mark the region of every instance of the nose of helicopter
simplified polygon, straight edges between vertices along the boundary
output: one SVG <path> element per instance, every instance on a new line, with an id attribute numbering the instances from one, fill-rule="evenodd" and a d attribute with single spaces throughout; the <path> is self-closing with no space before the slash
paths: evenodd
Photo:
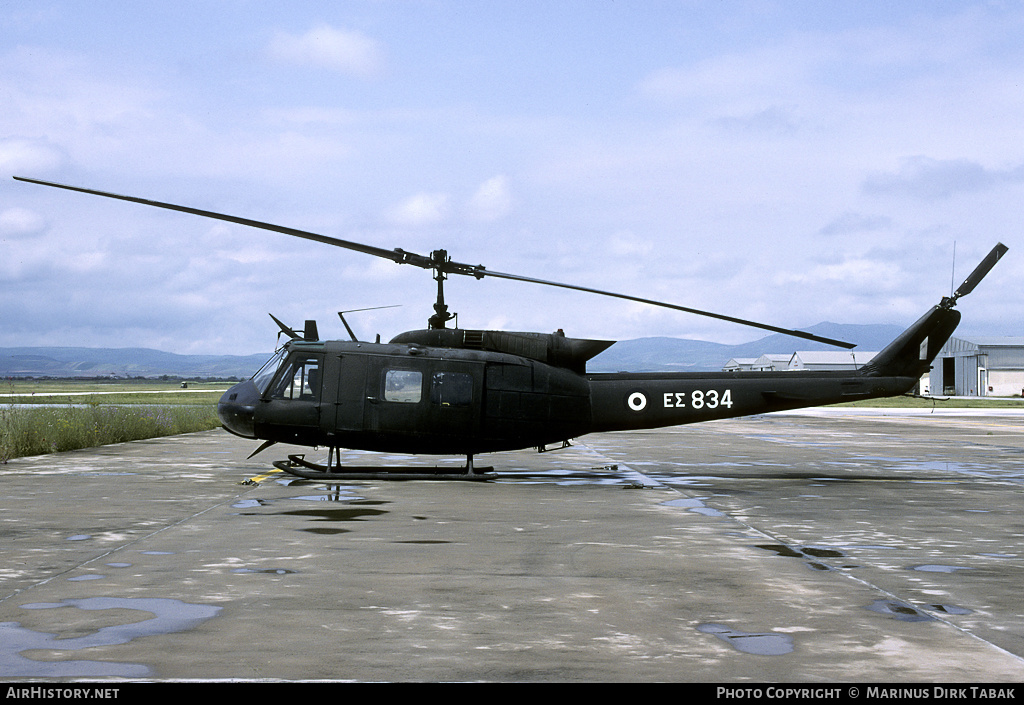
<path id="1" fill-rule="evenodd" d="M 224 428 L 236 435 L 247 438 L 255 438 L 254 427 L 254 416 L 255 406 L 259 397 L 259 392 L 252 380 L 247 380 L 233 386 L 225 392 L 218 402 L 217 412 Z"/>

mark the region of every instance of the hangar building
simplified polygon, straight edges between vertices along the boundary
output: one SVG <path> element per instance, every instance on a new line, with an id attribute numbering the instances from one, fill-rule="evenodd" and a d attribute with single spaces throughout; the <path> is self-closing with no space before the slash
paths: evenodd
<path id="1" fill-rule="evenodd" d="M 857 370 L 873 358 L 878 352 L 870 352 L 850 351 L 846 352 L 836 351 L 798 351 L 791 356 L 787 369 L 794 370 Z"/>
<path id="2" fill-rule="evenodd" d="M 739 372 L 744 371 L 750 371 L 756 361 L 756 358 L 731 358 L 722 369 L 725 371 Z"/>
<path id="3" fill-rule="evenodd" d="M 791 354 L 764 354 L 755 360 L 750 369 L 753 371 L 771 371 L 787 369 L 788 364 Z"/>
<path id="4" fill-rule="evenodd" d="M 930 371 L 929 383 L 932 394 L 952 396 L 1024 396 L 1024 337 L 979 337 L 965 338 L 951 337 L 938 355 Z"/>
<path id="5" fill-rule="evenodd" d="M 765 354 L 757 358 L 733 358 L 723 367 L 723 371 L 775 371 L 798 370 L 856 370 L 871 360 L 877 353 L 871 352 L 799 351 L 794 353 L 784 354 Z"/>

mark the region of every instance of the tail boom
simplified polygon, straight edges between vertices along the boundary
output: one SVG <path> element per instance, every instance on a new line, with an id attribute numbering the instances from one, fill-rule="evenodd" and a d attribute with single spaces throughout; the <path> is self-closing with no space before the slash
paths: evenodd
<path id="1" fill-rule="evenodd" d="M 589 375 L 593 415 L 593 432 L 632 430 L 679 425 L 851 401 L 901 395 L 913 390 L 920 377 L 908 376 L 887 377 L 847 372 L 796 372 L 747 372 L 651 374 L 614 373 Z"/>

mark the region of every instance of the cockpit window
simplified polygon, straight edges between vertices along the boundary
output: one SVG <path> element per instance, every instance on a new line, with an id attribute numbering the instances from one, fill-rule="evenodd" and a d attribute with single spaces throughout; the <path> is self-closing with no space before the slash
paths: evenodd
<path id="1" fill-rule="evenodd" d="M 281 349 L 266 363 L 260 369 L 252 378 L 252 380 L 259 391 L 261 395 L 265 392 L 287 353 L 287 349 Z"/>
<path id="2" fill-rule="evenodd" d="M 271 398 L 288 399 L 315 400 L 319 398 L 320 392 L 320 360 L 318 356 L 301 354 L 292 356 L 275 383 L 271 394 Z"/>

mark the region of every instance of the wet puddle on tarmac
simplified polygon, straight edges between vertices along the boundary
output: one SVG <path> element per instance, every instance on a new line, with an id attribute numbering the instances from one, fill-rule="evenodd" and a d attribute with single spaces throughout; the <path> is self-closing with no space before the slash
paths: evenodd
<path id="1" fill-rule="evenodd" d="M 234 509 L 249 509 L 268 505 L 266 501 L 258 499 L 247 499 L 245 500 L 241 500 L 231 505 Z"/>
<path id="2" fill-rule="evenodd" d="M 938 604 L 933 604 L 928 607 L 937 612 L 953 615 L 966 615 L 974 613 L 969 609 L 952 605 Z"/>
<path id="3" fill-rule="evenodd" d="M 1012 481 L 1020 481 L 1024 476 L 1024 470 L 1019 463 L 1009 463 L 999 466 L 994 464 L 976 463 L 965 463 L 954 460 L 925 460 L 916 458 L 864 456 L 856 459 L 861 461 L 882 462 L 890 465 L 894 470 L 920 472 L 947 473 L 992 479 L 1000 479 Z"/>
<path id="4" fill-rule="evenodd" d="M 933 617 L 905 603 L 893 600 L 876 600 L 865 609 L 889 616 L 899 621 L 914 622 L 933 621 Z"/>
<path id="5" fill-rule="evenodd" d="M 270 506 L 275 503 L 294 500 L 316 502 L 329 502 L 348 503 L 365 501 L 365 497 L 355 494 L 355 491 L 365 489 L 354 486 L 330 485 L 324 485 L 321 494 L 303 495 L 288 497 L 277 500 L 269 500 L 257 498 L 241 499 L 230 506 L 235 509 L 250 509 Z"/>
<path id="6" fill-rule="evenodd" d="M 82 599 L 68 599 L 54 603 L 36 603 L 21 605 L 25 610 L 58 610 L 53 617 L 60 623 L 60 611 L 70 608 L 89 611 L 108 610 L 130 610 L 150 613 L 155 616 L 146 620 L 102 627 L 85 636 L 63 637 L 58 633 L 39 632 L 21 626 L 19 622 L 0 622 L 0 677 L 144 677 L 153 675 L 152 669 L 144 664 L 81 660 L 37 660 L 23 655 L 29 651 L 60 653 L 90 648 L 126 644 L 138 638 L 187 631 L 218 614 L 222 608 L 207 605 L 191 604 L 172 599 L 95 597 Z"/>
<path id="7" fill-rule="evenodd" d="M 319 507 L 307 509 L 294 509 L 272 512 L 281 516 L 305 517 L 316 523 L 340 523 L 361 521 L 388 513 L 385 509 L 373 508 L 389 502 L 369 500 L 362 496 L 352 493 L 358 489 L 365 489 L 354 486 L 332 485 L 323 485 L 323 493 L 294 496 L 271 500 L 256 498 L 240 500 L 231 505 L 233 509 L 243 510 L 238 513 L 239 517 L 258 515 L 244 510 L 260 509 L 280 506 L 292 502 L 333 504 L 340 505 L 335 507 Z M 316 526 L 300 530 L 313 534 L 330 535 L 350 532 L 347 528 L 327 526 Z"/>
<path id="8" fill-rule="evenodd" d="M 510 472 L 497 475 L 493 481 L 504 483 L 531 484 L 555 484 L 561 486 L 584 485 L 603 485 L 636 487 L 644 484 L 642 475 L 616 465 L 610 465 L 602 467 L 568 468 L 557 468 L 544 471 L 529 470 L 525 468 L 512 468 Z"/>
<path id="9" fill-rule="evenodd" d="M 867 607 L 869 610 L 880 613 L 901 621 L 916 622 L 932 621 L 936 618 L 908 604 L 893 600 L 877 600 Z M 942 604 L 930 604 L 925 607 L 934 612 L 950 615 L 966 615 L 973 614 L 972 610 L 954 605 Z"/>
<path id="10" fill-rule="evenodd" d="M 299 571 L 288 569 L 260 569 L 262 570 L 243 568 L 239 568 L 230 571 L 235 574 L 260 574 L 281 575 L 294 574 Z"/>
<path id="11" fill-rule="evenodd" d="M 972 570 L 972 568 L 947 565 L 929 564 L 913 566 L 912 569 L 916 571 L 940 573 L 953 573 L 962 570 Z"/>
<path id="12" fill-rule="evenodd" d="M 737 650 L 749 654 L 770 656 L 787 654 L 793 651 L 794 647 L 792 638 L 787 635 L 769 632 L 753 633 L 748 633 L 719 624 L 710 623 L 697 625 L 697 630 L 703 633 L 712 634 Z"/>
<path id="13" fill-rule="evenodd" d="M 836 570 L 833 566 L 823 563 L 815 559 L 838 558 L 843 558 L 846 554 L 836 549 L 810 546 L 805 546 L 797 548 L 782 544 L 761 544 L 754 547 L 763 550 L 773 552 L 782 557 L 787 557 L 805 559 L 808 566 L 813 570 L 826 571 Z M 855 565 L 843 565 L 842 568 L 855 568 Z"/>
<path id="14" fill-rule="evenodd" d="M 685 508 L 693 512 L 707 516 L 718 517 L 725 516 L 723 512 L 706 506 L 701 498 L 683 498 L 666 501 L 662 504 L 669 506 Z"/>
<path id="15" fill-rule="evenodd" d="M 843 557 L 845 554 L 834 549 L 807 547 L 796 549 L 783 544 L 766 544 L 755 546 L 761 549 L 775 552 L 780 556 L 801 558 L 806 557 L 824 558 Z"/>

